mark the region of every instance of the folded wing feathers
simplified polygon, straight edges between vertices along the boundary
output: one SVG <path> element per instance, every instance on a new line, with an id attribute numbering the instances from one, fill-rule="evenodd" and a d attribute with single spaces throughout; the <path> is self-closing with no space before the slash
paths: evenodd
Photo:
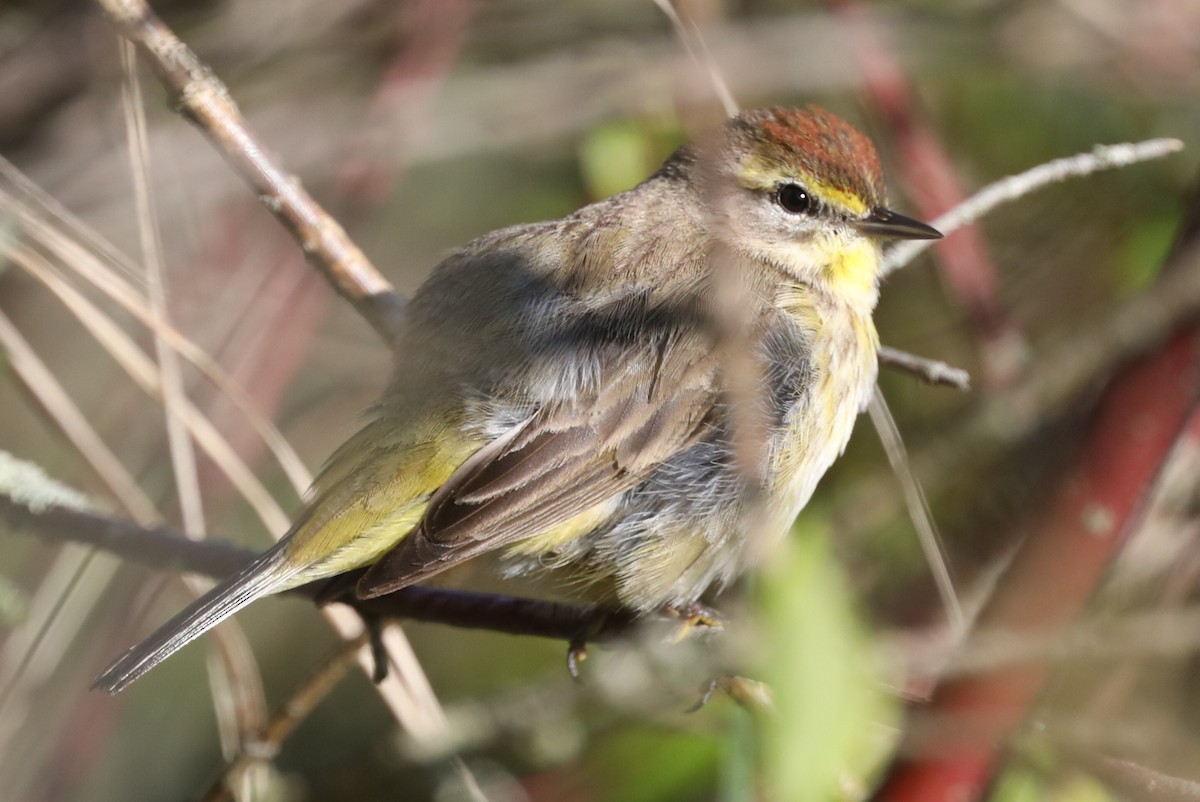
<path id="1" fill-rule="evenodd" d="M 672 342 L 672 348 L 640 349 L 612 370 L 591 401 L 544 408 L 509 434 L 489 444 L 464 463 L 435 494 L 420 526 L 373 567 L 359 586 L 360 595 L 377 596 L 420 580 L 471 557 L 553 528 L 634 486 L 656 466 L 697 436 L 716 398 L 714 365 L 706 338 L 699 336 Z"/>

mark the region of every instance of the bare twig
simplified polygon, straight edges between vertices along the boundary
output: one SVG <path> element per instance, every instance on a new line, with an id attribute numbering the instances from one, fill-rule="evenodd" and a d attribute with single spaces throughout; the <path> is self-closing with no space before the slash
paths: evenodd
<path id="1" fill-rule="evenodd" d="M 126 371 L 139 387 L 155 399 L 161 399 L 162 388 L 158 373 L 152 362 L 133 340 L 79 291 L 72 286 L 39 254 L 24 246 L 12 246 L 8 252 L 11 259 L 44 284 L 73 312 L 84 326 Z M 259 515 L 268 531 L 280 534 L 288 528 L 289 518 L 251 470 L 214 428 L 211 422 L 186 398 L 179 398 L 176 411 L 203 450 L 221 468 Z"/>
<path id="2" fill-rule="evenodd" d="M 277 755 L 283 742 L 342 679 L 354 661 L 358 649 L 367 644 L 368 637 L 365 633 L 357 639 L 339 644 L 318 664 L 289 696 L 286 702 L 274 711 L 259 731 L 248 737 L 242 744 L 237 756 L 228 763 L 221 776 L 202 798 L 206 802 L 224 802 L 235 799 L 234 788 L 239 784 L 241 776 L 261 762 L 273 760 Z"/>
<path id="3" fill-rule="evenodd" d="M 865 84 L 865 93 L 886 122 L 888 133 L 901 157 L 897 162 L 905 190 L 921 217 L 926 219 L 961 203 L 967 195 L 964 185 L 937 131 L 919 107 L 907 74 L 879 26 L 874 23 L 875 9 L 862 0 L 829 0 L 838 15 L 849 22 L 847 34 Z M 938 273 L 952 301 L 964 311 L 980 347 L 985 385 L 1002 386 L 1012 380 L 1023 366 L 1027 355 L 1024 336 L 1001 298 L 999 277 L 982 230 L 972 227 L 953 239 L 941 241 L 935 253 Z"/>
<path id="4" fill-rule="evenodd" d="M 156 317 L 168 320 L 161 237 L 149 175 L 149 154 L 146 125 L 140 82 L 138 78 L 135 51 L 129 42 L 122 39 L 119 43 L 125 79 L 122 96 L 135 200 L 138 216 L 149 306 Z M 205 529 L 205 519 L 193 444 L 178 410 L 185 399 L 178 354 L 167 346 L 162 336 L 155 332 L 154 345 L 168 447 L 184 530 L 190 537 L 202 537 Z"/>
<path id="5" fill-rule="evenodd" d="M 1186 778 L 1169 775 L 1133 761 L 1099 755 L 1077 755 L 1079 760 L 1121 798 L 1151 802 L 1197 802 L 1200 798 L 1200 782 Z"/>
<path id="6" fill-rule="evenodd" d="M 730 117 L 735 116 L 739 110 L 739 106 L 695 21 L 691 19 L 684 20 L 670 0 L 653 0 L 671 23 L 679 40 L 696 66 L 706 73 L 710 84 L 726 115 Z"/>
<path id="7" fill-rule="evenodd" d="M 942 385 L 965 391 L 970 390 L 970 376 L 967 371 L 950 365 L 944 362 L 921 357 L 892 347 L 882 346 L 878 349 L 878 357 L 880 365 L 912 375 L 932 385 Z"/>
<path id="8" fill-rule="evenodd" d="M 945 555 L 926 497 L 910 468 L 906 449 L 893 417 L 880 389 L 876 386 L 868 408 L 869 414 L 882 443 L 894 473 L 901 484 L 911 520 L 916 528 L 919 541 L 933 575 L 935 584 L 949 623 L 956 639 L 963 636 L 967 628 L 967 620 L 957 595 Z"/>
<path id="9" fill-rule="evenodd" d="M 418 620 L 466 628 L 570 640 L 585 631 L 594 639 L 601 640 L 623 631 L 631 622 L 629 614 L 588 605 L 556 603 L 482 593 L 412 586 L 373 600 L 338 600 L 369 616 Z M 237 572 L 256 556 L 254 552 L 219 541 L 193 542 L 166 527 L 142 527 L 130 521 L 57 505 L 35 509 L 0 495 L 0 518 L 14 528 L 26 530 L 45 540 L 89 544 L 133 562 L 170 571 L 196 573 L 218 578 Z M 291 592 L 314 600 L 325 586 L 315 582 Z"/>
<path id="10" fill-rule="evenodd" d="M 219 80 L 157 16 L 143 0 L 97 0 L 121 32 L 150 58 L 181 111 L 200 127 L 239 174 L 249 183 L 265 207 L 290 231 L 310 261 L 390 345 L 394 341 L 404 301 L 347 235 L 341 225 L 323 210 L 294 177 L 277 167 L 269 158 Z"/>
<path id="11" fill-rule="evenodd" d="M 1184 147 L 1179 139 L 1161 138 L 1141 142 L 1097 146 L 1092 151 L 1054 160 L 989 184 L 962 203 L 934 220 L 931 224 L 947 235 L 984 216 L 998 206 L 1024 197 L 1045 186 L 1070 179 L 1164 157 L 1177 152 Z M 886 275 L 905 266 L 930 246 L 930 242 L 912 241 L 894 245 L 886 254 L 882 274 Z"/>
<path id="12" fill-rule="evenodd" d="M 159 336 L 219 389 L 246 418 L 285 472 L 299 496 L 311 485 L 312 476 L 294 449 L 238 383 L 208 353 L 170 324 L 148 311 L 145 297 L 134 283 L 124 277 L 136 275 L 135 265 L 109 242 L 50 197 L 8 161 L 0 157 L 0 175 L 15 185 L 20 197 L 0 189 L 0 206 L 17 220 L 21 231 L 57 261 L 75 272 L 118 304 L 129 314 Z"/>
<path id="13" fill-rule="evenodd" d="M 168 320 L 162 239 L 150 177 L 150 160 L 144 104 L 134 46 L 125 39 L 118 41 L 125 78 L 122 94 L 130 162 L 147 287 L 147 299 L 153 315 L 159 320 Z M 182 412 L 188 403 L 179 355 L 157 331 L 153 338 L 168 448 L 184 531 L 188 537 L 202 539 L 206 533 L 205 514 L 195 450 Z M 256 727 L 266 714 L 266 704 L 261 681 L 249 642 L 239 626 L 223 628 L 214 641 L 220 645 L 209 676 L 222 750 L 232 752 L 245 729 Z M 208 590 L 211 584 L 190 575 L 182 581 L 196 597 Z"/>

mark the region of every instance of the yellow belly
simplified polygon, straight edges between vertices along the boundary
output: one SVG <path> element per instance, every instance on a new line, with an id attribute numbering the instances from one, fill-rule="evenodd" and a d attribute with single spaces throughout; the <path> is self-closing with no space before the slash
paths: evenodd
<path id="1" fill-rule="evenodd" d="M 787 527 L 808 501 L 820 478 L 845 449 L 856 421 L 869 399 L 877 376 L 878 336 L 871 317 L 849 306 L 822 302 L 805 286 L 786 287 L 780 298 L 780 308 L 811 337 L 811 386 L 797 401 L 772 449 L 773 501 Z"/>

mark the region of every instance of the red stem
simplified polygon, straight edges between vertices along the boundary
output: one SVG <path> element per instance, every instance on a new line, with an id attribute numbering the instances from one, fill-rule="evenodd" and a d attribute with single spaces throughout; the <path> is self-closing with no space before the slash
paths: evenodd
<path id="1" fill-rule="evenodd" d="M 1144 506 L 1162 466 L 1169 458 L 1182 431 L 1200 428 L 1200 326 L 1198 322 L 1177 333 L 1165 347 L 1132 363 L 1111 382 L 1092 420 L 1079 461 L 1066 477 L 1050 511 L 1025 541 L 978 623 L 978 631 L 1021 633 L 1045 643 L 1066 630 L 1082 611 L 1113 558 L 1140 523 Z M 981 798 L 993 776 L 1008 744 L 1045 685 L 1049 667 L 1045 662 L 1033 662 L 948 681 L 937 687 L 930 701 L 913 712 L 899 756 L 873 798 L 877 802 L 952 800 L 962 802 Z"/>

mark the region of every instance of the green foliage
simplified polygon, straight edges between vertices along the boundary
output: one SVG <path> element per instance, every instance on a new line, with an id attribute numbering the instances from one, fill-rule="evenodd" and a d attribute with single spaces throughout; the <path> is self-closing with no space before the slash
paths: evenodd
<path id="1" fill-rule="evenodd" d="M 682 137 L 676 125 L 659 120 L 633 119 L 618 119 L 595 126 L 585 135 L 579 147 L 578 160 L 584 183 L 591 198 L 603 198 L 632 188 L 653 173 L 667 156 L 680 144 Z"/>
<path id="2" fill-rule="evenodd" d="M 604 794 L 599 799 L 626 802 L 663 802 L 693 798 L 712 784 L 720 752 L 720 742 L 712 736 L 650 727 L 636 727 L 623 730 L 597 744 L 588 768 L 593 780 L 589 787 Z"/>
<path id="3" fill-rule="evenodd" d="M 654 152 L 651 141 L 644 128 L 635 122 L 619 120 L 596 127 L 581 141 L 579 158 L 580 165 L 588 191 L 594 197 L 606 197 L 631 188 L 647 176 L 647 166 L 653 164 Z"/>
<path id="4" fill-rule="evenodd" d="M 1151 217 L 1143 219 L 1129 232 L 1119 247 L 1114 262 L 1114 285 L 1120 295 L 1131 296 L 1146 288 L 1157 276 L 1178 227 L 1176 215 Z"/>
<path id="5" fill-rule="evenodd" d="M 818 511 L 809 509 L 789 539 L 779 546 L 761 580 L 761 605 L 765 635 L 762 677 L 776 694 L 776 711 L 763 725 L 763 778 L 769 800 L 826 800 L 842 798 L 846 779 L 863 777 L 879 753 L 879 723 L 892 717 L 894 710 L 876 691 L 879 682 L 866 636 L 846 580 L 831 552 L 827 524 Z"/>
<path id="6" fill-rule="evenodd" d="M 991 796 L 992 802 L 1114 802 L 1114 797 L 1097 781 L 1081 775 L 1074 775 L 1066 779 L 1050 778 L 1027 767 L 1016 767 L 1004 773 L 998 780 Z"/>

